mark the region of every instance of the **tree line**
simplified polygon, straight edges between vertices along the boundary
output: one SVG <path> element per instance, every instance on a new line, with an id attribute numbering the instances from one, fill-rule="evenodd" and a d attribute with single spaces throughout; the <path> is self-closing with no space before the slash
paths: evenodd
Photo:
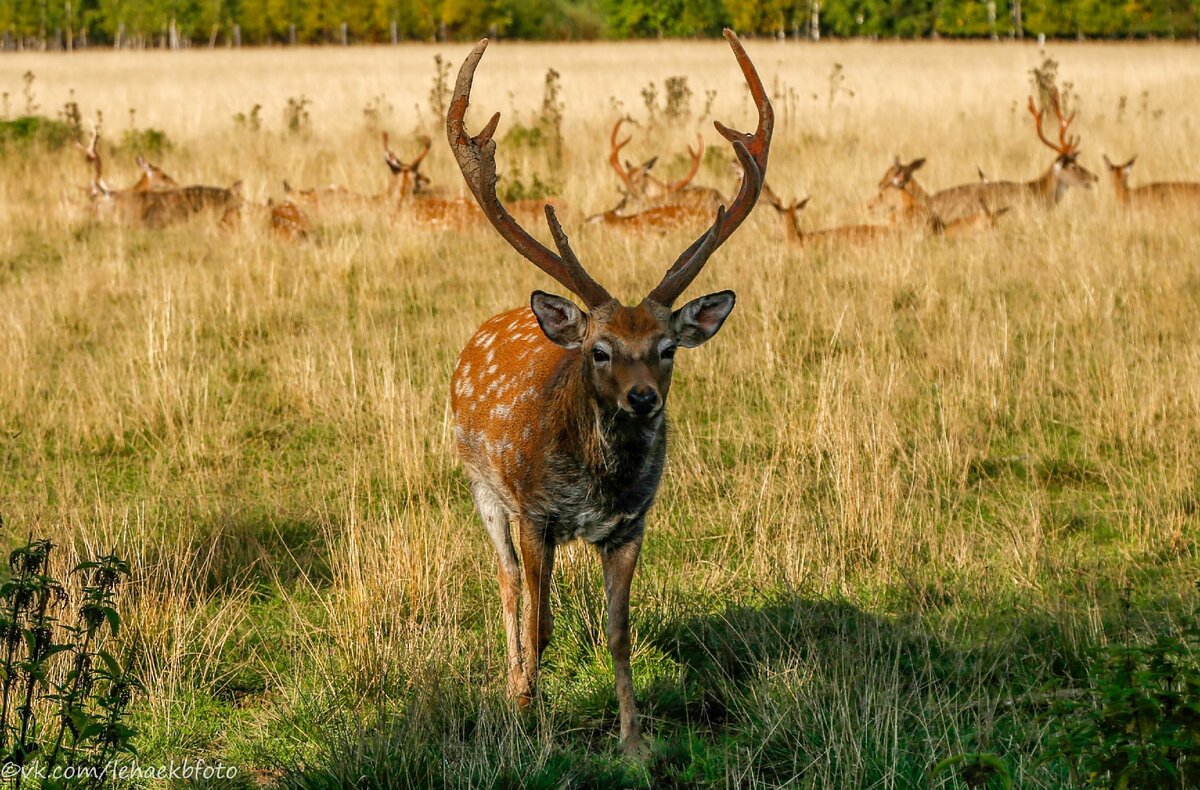
<path id="1" fill-rule="evenodd" d="M 69 49 L 91 46 L 158 47 L 382 43 L 416 40 L 470 40 L 484 35 L 533 40 L 572 40 L 716 36 L 729 25 L 744 34 L 816 39 L 823 37 L 913 38 L 1002 38 L 1032 36 L 1102 38 L 1195 38 L 1200 30 L 1200 0 L 831 0 L 0 0 L 0 28 L 3 49 Z"/>

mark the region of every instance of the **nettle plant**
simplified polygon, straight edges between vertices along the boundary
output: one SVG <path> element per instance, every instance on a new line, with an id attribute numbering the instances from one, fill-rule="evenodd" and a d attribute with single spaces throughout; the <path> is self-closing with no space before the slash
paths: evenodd
<path id="1" fill-rule="evenodd" d="M 1095 650 L 1085 687 L 1057 700 L 1049 712 L 1051 750 L 1045 761 L 1066 763 L 1072 787 L 1162 790 L 1200 787 L 1200 626 L 1193 621 L 1179 635 L 1163 636 L 1148 644 L 1118 644 Z"/>
<path id="2" fill-rule="evenodd" d="M 9 557 L 10 578 L 0 586 L 0 757 L 5 765 L 39 766 L 45 775 L 53 775 L 55 769 L 101 767 L 122 753 L 133 753 L 134 730 L 128 725 L 129 705 L 142 685 L 110 650 L 122 624 L 116 605 L 117 589 L 130 572 L 128 563 L 112 553 L 78 564 L 69 574 L 78 584 L 74 602 L 66 584 L 53 576 L 50 560 L 54 547 L 50 540 L 35 540 L 12 552 Z M 46 780 L 44 787 L 70 786 L 69 780 Z"/>

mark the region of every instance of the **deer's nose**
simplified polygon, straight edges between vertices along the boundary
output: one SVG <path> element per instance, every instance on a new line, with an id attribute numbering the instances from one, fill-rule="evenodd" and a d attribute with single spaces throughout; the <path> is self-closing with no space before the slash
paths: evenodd
<path id="1" fill-rule="evenodd" d="M 638 386 L 630 389 L 626 396 L 630 407 L 633 412 L 640 415 L 646 415 L 652 412 L 658 404 L 659 398 L 657 391 L 651 387 L 647 386 Z"/>

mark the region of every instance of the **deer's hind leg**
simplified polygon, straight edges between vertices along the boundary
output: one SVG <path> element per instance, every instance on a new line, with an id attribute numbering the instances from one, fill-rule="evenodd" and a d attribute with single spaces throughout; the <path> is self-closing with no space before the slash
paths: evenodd
<path id="1" fill-rule="evenodd" d="M 511 513 L 489 487 L 480 483 L 472 483 L 472 491 L 476 506 L 485 528 L 498 554 L 498 576 L 503 620 L 506 636 L 508 675 L 507 693 L 515 699 L 527 699 L 531 694 L 526 676 L 519 629 L 519 615 L 521 583 L 519 564 L 510 529 Z"/>

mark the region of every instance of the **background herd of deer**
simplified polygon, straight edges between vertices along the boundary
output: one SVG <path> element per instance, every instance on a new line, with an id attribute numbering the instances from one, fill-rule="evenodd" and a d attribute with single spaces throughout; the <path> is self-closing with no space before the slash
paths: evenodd
<path id="1" fill-rule="evenodd" d="M 459 446 L 529 464 L 549 446 L 517 419 L 558 406 L 529 398 L 529 384 L 498 360 L 555 345 L 527 312 L 496 320 L 536 292 L 560 339 L 573 344 L 578 311 L 605 318 L 602 290 L 635 310 L 747 179 L 712 120 L 753 132 L 757 111 L 726 41 L 536 44 L 493 40 L 475 75 L 463 136 L 475 140 L 495 110 L 496 196 L 542 267 L 526 261 L 481 208 L 445 135 L 445 115 L 468 43 L 304 51 L 7 53 L 10 116 L 23 111 L 20 71 L 37 72 L 35 113 L 52 118 L 72 98 L 82 106 L 82 133 L 57 147 L 12 148 L 0 125 L 0 509 L 9 538 L 53 536 L 63 563 L 115 547 L 135 571 L 122 593 L 121 631 L 147 688 L 133 706 L 142 762 L 187 755 L 238 766 L 249 787 L 339 788 L 383 776 L 403 787 L 963 787 L 967 771 L 1024 788 L 1085 787 L 1079 753 L 1108 753 L 1058 739 L 1092 724 L 1117 741 L 1137 732 L 1142 756 L 1159 747 L 1152 725 L 1111 724 L 1101 700 L 1111 649 L 1132 660 L 1196 622 L 1200 495 L 1200 291 L 1190 187 L 1136 188 L 1200 178 L 1192 131 L 1200 114 L 1200 50 L 1175 43 L 1047 44 L 1061 62 L 1059 107 L 1028 78 L 1047 56 L 1032 45 L 841 42 L 801 45 L 743 39 L 776 113 L 766 177 L 755 208 L 668 311 L 693 308 L 708 327 L 737 298 L 718 336 L 698 350 L 679 345 L 670 382 L 668 451 L 629 591 L 627 627 L 609 628 L 630 558 L 603 559 L 584 540 L 558 545 L 516 573 L 522 599 L 550 603 L 522 621 L 496 592 L 502 557 L 483 527 Z M 587 340 L 592 364 L 614 370 L 611 392 L 653 419 L 674 349 L 639 319 Z M 535 136 L 550 66 L 561 70 L 562 154 Z M 694 93 L 689 112 L 666 114 L 664 84 L 685 74 Z M 447 70 L 445 104 L 433 100 L 435 54 Z M 1138 154 L 1135 168 L 1114 184 L 1105 168 Z M 170 145 L 137 147 L 147 129 L 165 129 Z M 640 770 L 622 757 L 622 729 L 628 750 L 650 754 Z M 632 530 L 631 509 L 598 527 Z M 495 422 L 459 419 L 484 402 Z M 292 130 L 289 105 L 312 113 Z"/>
<path id="2" fill-rule="evenodd" d="M 432 146 L 431 137 L 421 134 L 412 142 L 416 155 L 406 163 L 391 149 L 388 131 L 381 132 L 382 157 L 391 177 L 385 192 L 372 195 L 345 184 L 299 189 L 283 178 L 282 199 L 269 198 L 265 205 L 248 202 L 241 194 L 241 180 L 228 187 L 196 185 L 183 186 L 139 155 L 136 160 L 142 174 L 130 187 L 112 190 L 104 179 L 99 129 L 94 126 L 87 144 L 77 143 L 93 176 L 87 190 L 92 215 L 154 228 L 204 213 L 217 216 L 222 225 L 235 226 L 244 211 L 256 214 L 275 235 L 294 240 L 310 239 L 314 217 L 369 211 L 408 216 L 421 226 L 462 228 L 479 225 L 485 220 L 475 203 L 450 184 L 434 184 L 420 169 Z M 1072 189 L 1090 190 L 1099 178 L 1079 161 L 1082 135 L 1071 131 L 1077 113 L 1066 111 L 1057 88 L 1050 89 L 1041 108 L 1031 95 L 1027 103 L 1036 137 L 1056 155 L 1042 174 L 1027 180 L 994 180 L 980 169 L 979 180 L 928 193 L 914 176 L 927 160 L 923 156 L 904 164 L 898 156 L 879 181 L 877 193 L 863 204 L 875 222 L 808 230 L 800 217 L 811 198 L 787 200 L 768 184 L 764 186 L 765 201 L 778 212 L 788 239 L 797 244 L 860 244 L 903 235 L 962 235 L 993 229 L 1003 215 L 1018 207 L 1040 211 L 1052 210 Z M 667 181 L 653 173 L 659 155 L 636 164 L 621 154 L 634 137 L 621 128 L 633 119 L 620 116 L 610 130 L 608 163 L 617 177 L 620 199 L 613 207 L 591 213 L 586 220 L 626 231 L 666 231 L 698 225 L 729 197 L 721 188 L 695 184 L 706 149 L 702 134 L 696 133 L 695 146 L 688 149 L 689 168 L 681 178 Z M 1160 182 L 1131 187 L 1129 181 L 1136 154 L 1119 166 L 1103 155 L 1114 193 L 1124 208 L 1194 209 L 1200 205 L 1200 182 L 1182 181 Z M 537 216 L 544 200 L 511 200 L 507 208 L 524 216 Z M 1057 139 L 1048 138 L 1043 120 L 1052 111 Z M 776 174 L 777 183 L 790 184 L 803 179 L 803 174 Z M 742 176 L 736 162 L 731 165 L 730 178 Z"/>

